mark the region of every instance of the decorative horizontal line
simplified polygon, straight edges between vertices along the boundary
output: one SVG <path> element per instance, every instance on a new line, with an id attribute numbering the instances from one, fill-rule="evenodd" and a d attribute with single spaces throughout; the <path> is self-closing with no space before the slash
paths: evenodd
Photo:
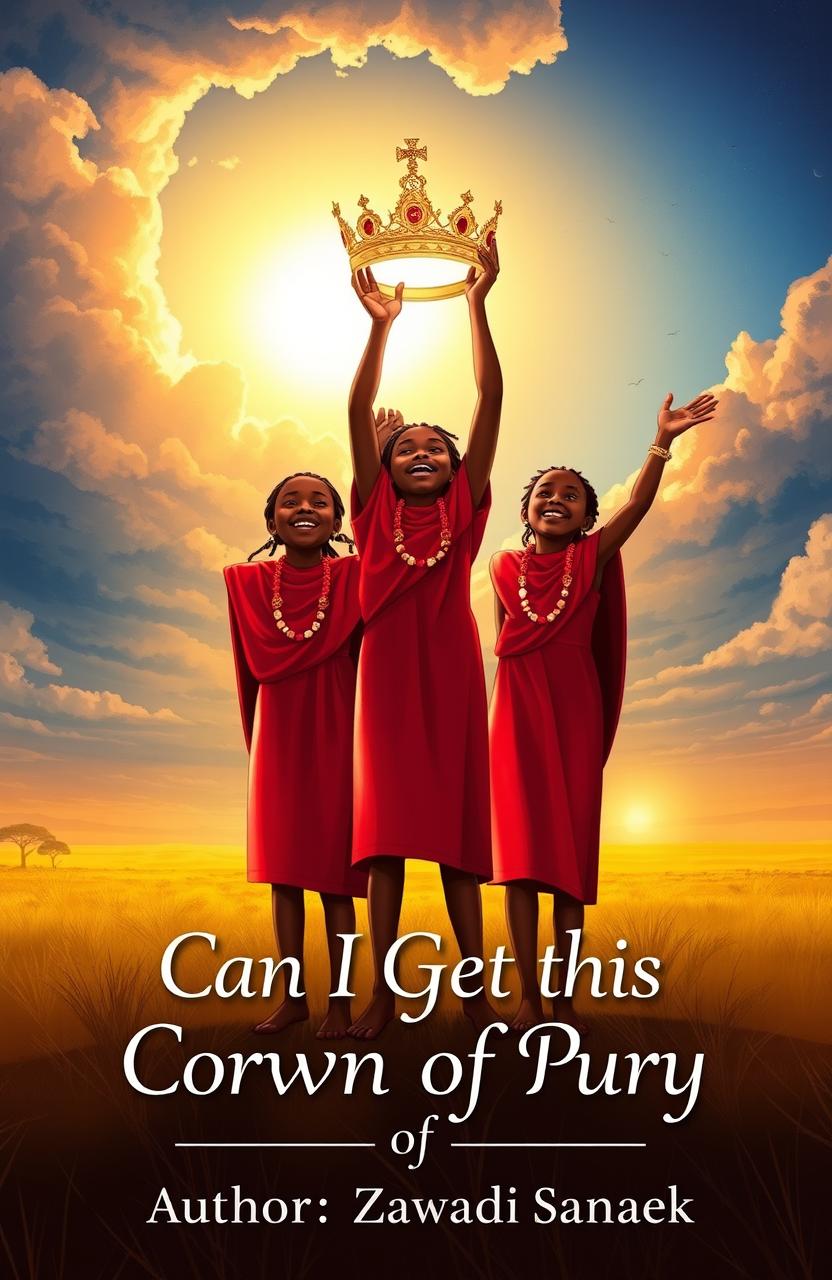
<path id="1" fill-rule="evenodd" d="M 518 1142 L 463 1142 L 451 1143 L 451 1147 L 460 1148 L 644 1148 L 647 1144 L 642 1142 Z"/>
<path id="2" fill-rule="evenodd" d="M 177 1148 L 312 1148 L 375 1148 L 375 1142 L 331 1142 L 327 1141 L 315 1142 L 238 1142 L 234 1141 L 224 1142 L 177 1142 L 173 1145 Z"/>

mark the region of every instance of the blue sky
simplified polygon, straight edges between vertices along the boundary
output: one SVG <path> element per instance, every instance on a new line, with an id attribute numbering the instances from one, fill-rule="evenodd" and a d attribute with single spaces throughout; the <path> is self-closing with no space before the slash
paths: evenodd
<path id="1" fill-rule="evenodd" d="M 187 288 L 197 272 L 210 283 L 223 247 L 201 225 L 269 195 L 284 144 L 329 94 L 339 105 L 318 132 L 326 179 L 310 215 L 328 220 L 331 195 L 352 201 L 364 182 L 354 155 L 372 148 L 372 171 L 393 177 L 392 147 L 421 117 L 443 193 L 451 172 L 485 201 L 500 193 L 505 201 L 503 308 L 494 294 L 493 325 L 507 356 L 507 413 L 487 549 L 516 533 L 515 494 L 550 447 L 584 468 L 601 491 L 621 482 L 641 461 L 659 398 L 672 386 L 680 398 L 723 379 L 726 353 L 746 330 L 719 428 L 696 445 L 667 484 L 676 490 L 629 549 L 631 631 L 629 707 L 609 779 L 613 816 L 646 767 L 654 791 L 679 794 L 680 819 L 667 838 L 695 837 L 694 812 L 743 810 L 740 779 L 770 787 L 791 766 L 784 810 L 820 804 L 820 758 L 803 743 L 824 740 L 828 649 L 815 612 L 826 578 L 832 352 L 826 340 L 832 219 L 832 161 L 825 7 L 805 4 L 664 5 L 585 3 L 564 6 L 568 50 L 490 97 L 468 96 L 445 74 L 456 37 L 446 7 L 430 16 L 447 46 L 438 66 L 371 48 L 365 65 L 337 79 L 328 52 L 304 60 L 248 101 L 228 89 L 192 90 L 193 65 L 233 84 L 244 81 L 250 48 L 268 51 L 269 38 L 229 37 L 222 6 L 160 5 L 123 11 L 40 4 L 11 24 L 4 66 L 28 66 L 40 80 L 5 74 L 3 211 L 9 231 L 0 243 L 0 323 L 6 395 L 0 487 L 0 725 L 6 769 L 0 804 L 22 796 L 34 820 L 59 816 L 77 831 L 114 836 L 139 806 L 138 834 L 150 838 L 158 812 L 171 830 L 239 836 L 244 777 L 217 565 L 259 543 L 263 483 L 295 456 L 346 480 L 340 381 L 314 418 L 291 380 L 266 385 L 255 405 L 245 347 L 217 337 L 229 300 L 218 290 L 211 307 L 194 307 Z M 423 385 L 427 413 L 470 413 L 470 385 L 429 387 L 418 363 L 393 387 L 413 398 Z M 169 304 L 196 364 L 174 383 L 161 363 Z M 272 430 L 233 438 L 246 403 Z M 792 302 L 773 370 L 768 366 L 789 287 L 806 275 Z M 381 107 L 382 133 L 364 141 L 355 122 Z M 478 581 L 474 600 L 488 649 L 486 589 Z M 467 336 L 460 325 L 447 341 L 467 367 Z M 298 209 L 305 195 L 287 169 L 287 208 Z M 545 45 L 547 5 L 525 7 L 539 25 Z M 146 271 L 157 253 L 162 294 Z M 241 159 L 232 172 L 216 164 L 231 152 Z"/>

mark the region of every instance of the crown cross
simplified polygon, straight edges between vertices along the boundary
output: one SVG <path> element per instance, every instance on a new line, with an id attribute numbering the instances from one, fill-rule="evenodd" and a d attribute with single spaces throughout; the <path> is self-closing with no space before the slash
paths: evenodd
<path id="1" fill-rule="evenodd" d="M 417 159 L 427 160 L 427 146 L 418 147 L 419 138 L 405 138 L 406 147 L 396 147 L 396 158 L 398 163 L 407 158 L 408 164 L 408 172 L 415 175 L 417 171 Z"/>

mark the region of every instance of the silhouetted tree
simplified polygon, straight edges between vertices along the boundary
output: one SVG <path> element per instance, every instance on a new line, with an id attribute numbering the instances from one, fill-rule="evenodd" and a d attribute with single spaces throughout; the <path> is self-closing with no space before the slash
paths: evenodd
<path id="1" fill-rule="evenodd" d="M 20 851 L 20 869 L 26 869 L 27 859 L 36 846 L 45 841 L 54 839 L 52 834 L 47 828 L 28 824 L 15 824 L 0 828 L 0 842 L 10 842 L 16 844 Z"/>
<path id="2" fill-rule="evenodd" d="M 71 850 L 65 842 L 52 839 L 43 842 L 38 848 L 36 852 L 41 855 L 50 857 L 52 862 L 52 868 L 55 869 L 58 856 L 71 855 Z"/>

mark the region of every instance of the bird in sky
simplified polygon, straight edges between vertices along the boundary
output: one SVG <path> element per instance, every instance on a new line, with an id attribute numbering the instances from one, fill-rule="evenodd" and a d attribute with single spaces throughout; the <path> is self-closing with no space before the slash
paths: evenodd
<path id="1" fill-rule="evenodd" d="M 643 377 L 636 380 L 628 383 L 629 386 L 636 386 L 640 385 L 644 381 Z"/>
<path id="2" fill-rule="evenodd" d="M 667 336 L 675 336 L 680 332 L 677 330 L 675 331 L 669 331 L 667 332 Z"/>

